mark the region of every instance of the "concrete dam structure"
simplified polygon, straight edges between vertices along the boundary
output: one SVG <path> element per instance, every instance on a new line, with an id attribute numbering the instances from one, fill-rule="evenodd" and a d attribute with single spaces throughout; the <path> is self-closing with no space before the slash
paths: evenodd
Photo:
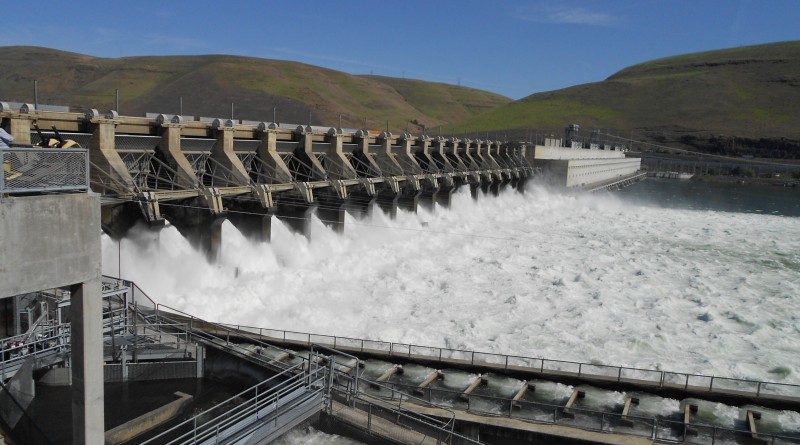
<path id="1" fill-rule="evenodd" d="M 308 235 L 312 213 L 336 231 L 342 231 L 346 212 L 362 216 L 376 205 L 391 216 L 400 208 L 414 212 L 418 206 L 447 206 L 456 187 L 470 187 L 473 197 L 509 186 L 520 189 L 543 169 L 562 187 L 599 188 L 618 186 L 638 173 L 640 158 L 626 158 L 623 147 L 582 142 L 576 132 L 568 133 L 566 148 L 559 139 L 546 140 L 546 146 L 534 146 L 519 142 L 434 137 L 376 131 L 185 116 L 150 113 L 145 117 L 120 116 L 116 111 L 76 113 L 63 106 L 37 110 L 33 105 L 0 102 L 0 117 L 20 148 L 29 145 L 66 148 L 59 141 L 71 140 L 88 150 L 90 190 L 102 195 L 102 229 L 114 238 L 121 239 L 138 220 L 158 227 L 168 221 L 212 260 L 219 255 L 222 221 L 227 218 L 252 240 L 269 241 L 274 216 L 283 220 L 296 231 Z M 7 168 L 16 172 L 20 190 L 36 191 L 36 178 L 21 174 L 32 167 L 8 164 Z"/>

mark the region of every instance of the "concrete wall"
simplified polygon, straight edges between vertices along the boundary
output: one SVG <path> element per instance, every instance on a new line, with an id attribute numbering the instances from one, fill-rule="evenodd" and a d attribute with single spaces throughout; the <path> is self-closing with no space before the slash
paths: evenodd
<path id="1" fill-rule="evenodd" d="M 563 160 L 574 159 L 604 159 L 625 158 L 624 152 L 616 150 L 582 149 L 561 147 L 543 146 L 536 145 L 535 150 L 535 159 Z"/>
<path id="2" fill-rule="evenodd" d="M 66 286 L 71 293 L 71 340 L 72 420 L 73 444 L 101 445 L 104 441 L 104 406 L 102 358 L 103 345 L 102 329 L 101 255 L 100 248 L 101 222 L 99 197 L 85 194 L 64 194 L 23 197 L 0 197 L 0 298 Z"/>
<path id="3" fill-rule="evenodd" d="M 640 158 L 623 158 L 614 160 L 608 159 L 583 159 L 569 160 L 566 179 L 566 187 L 586 186 L 603 183 L 612 179 L 633 174 L 640 168 Z"/>
<path id="4" fill-rule="evenodd" d="M 0 298 L 89 281 L 99 278 L 101 274 L 100 249 L 100 203 L 98 197 L 84 194 L 0 198 L 0 288 Z"/>

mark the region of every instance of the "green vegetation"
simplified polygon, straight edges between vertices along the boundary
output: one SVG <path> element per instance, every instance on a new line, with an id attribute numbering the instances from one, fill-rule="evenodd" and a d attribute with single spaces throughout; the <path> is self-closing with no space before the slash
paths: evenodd
<path id="1" fill-rule="evenodd" d="M 595 128 L 609 129 L 627 137 L 634 130 L 638 139 L 676 143 L 682 136 L 689 135 L 704 140 L 722 135 L 752 140 L 787 138 L 796 141 L 800 140 L 800 41 L 796 41 L 699 53 L 659 59 L 625 68 L 601 82 L 576 86 L 556 91 L 535 94 L 476 116 L 459 121 L 448 127 L 456 132 L 464 131 L 507 130 L 518 137 L 523 135 L 522 128 L 561 132 L 566 123 L 579 123 L 585 131 Z M 796 144 L 789 149 L 795 153 L 786 157 L 800 157 L 800 145 Z M 763 148 L 752 144 L 753 151 Z"/>
<path id="2" fill-rule="evenodd" d="M 114 108 L 115 90 L 119 89 L 122 114 L 140 115 L 146 112 L 176 113 L 182 97 L 184 114 L 203 116 L 229 116 L 231 101 L 235 104 L 235 117 L 250 120 L 271 120 L 273 107 L 277 108 L 278 121 L 306 124 L 310 112 L 315 125 L 337 125 L 341 114 L 344 126 L 363 127 L 365 118 L 370 129 L 384 129 L 388 120 L 393 131 L 402 131 L 411 119 L 429 128 L 472 117 L 481 111 L 509 103 L 510 99 L 488 92 L 438 83 L 373 76 L 359 76 L 294 62 L 230 56 L 141 57 L 106 59 L 36 47 L 1 47 L 0 52 L 0 98 L 11 101 L 32 102 L 32 80 L 39 80 L 40 102 L 69 106 L 79 109 L 97 108 L 102 110 Z"/>

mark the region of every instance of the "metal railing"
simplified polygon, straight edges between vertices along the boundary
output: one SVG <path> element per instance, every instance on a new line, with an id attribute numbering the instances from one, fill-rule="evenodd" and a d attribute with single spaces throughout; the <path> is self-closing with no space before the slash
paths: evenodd
<path id="1" fill-rule="evenodd" d="M 16 372 L 25 360 L 33 356 L 39 357 L 45 355 L 69 353 L 70 347 L 70 324 L 58 324 L 38 330 L 36 335 L 31 337 L 28 333 L 3 339 L 0 343 L 0 380 L 4 381 Z"/>
<path id="2" fill-rule="evenodd" d="M 368 353 L 386 356 L 425 360 L 457 365 L 465 365 L 494 370 L 532 372 L 544 375 L 566 376 L 620 383 L 631 383 L 644 386 L 728 394 L 734 393 L 756 398 L 792 398 L 800 400 L 800 385 L 698 374 L 599 364 L 500 354 L 468 350 L 461 350 L 428 346 L 288 331 L 229 324 L 219 324 L 235 331 L 247 332 L 257 337 L 259 341 L 267 342 L 272 341 L 309 347 L 314 343 L 350 352 Z"/>
<path id="3" fill-rule="evenodd" d="M 687 424 L 661 416 L 648 417 L 610 412 L 587 408 L 569 407 L 569 414 L 565 414 L 565 405 L 519 400 L 474 393 L 465 398 L 461 391 L 429 387 L 421 390 L 422 395 L 415 398 L 427 404 L 449 410 L 460 410 L 484 416 L 505 417 L 527 422 L 569 426 L 591 431 L 643 437 L 666 442 L 709 443 L 724 439 L 731 443 L 751 443 L 748 439 L 753 434 L 748 430 L 729 427 L 691 423 Z M 386 382 L 380 383 L 362 377 L 362 387 L 373 387 L 373 395 L 380 394 L 388 400 L 412 399 L 409 395 L 416 391 L 419 395 L 418 386 Z M 800 437 L 767 433 L 758 433 L 758 437 L 766 443 L 800 445 Z"/>
<path id="4" fill-rule="evenodd" d="M 137 291 L 128 306 L 148 325 L 154 325 L 171 326 L 166 332 L 186 334 L 185 341 L 192 341 L 199 340 L 211 346 L 225 348 L 230 351 L 246 356 L 262 365 L 275 369 L 285 369 L 291 366 L 283 362 L 273 360 L 266 356 L 244 347 L 230 339 L 239 337 L 239 333 L 228 327 L 217 323 L 209 322 L 168 306 L 155 303 L 140 290 L 135 284 L 131 283 L 133 290 Z M 309 360 L 309 358 L 267 343 L 254 340 L 250 343 L 263 350 L 274 350 L 280 353 L 285 353 L 291 356 L 295 356 L 304 362 Z M 147 307 L 148 303 L 152 303 L 152 309 Z"/>
<path id="5" fill-rule="evenodd" d="M 277 428 L 280 424 L 281 416 L 288 413 L 301 404 L 323 393 L 328 373 L 327 367 L 315 367 L 304 371 L 301 363 L 282 372 L 235 395 L 200 414 L 194 416 L 163 432 L 141 443 L 170 445 L 208 443 L 227 443 L 236 437 L 249 433 L 260 426 L 272 424 Z M 299 401 L 289 395 L 302 392 L 303 396 Z"/>
<path id="6" fill-rule="evenodd" d="M 13 147 L 9 148 L 0 148 L 0 159 L 2 166 L 2 174 L 0 174 L 0 193 L 26 193 L 49 192 L 84 191 L 89 190 L 89 157 L 87 149 L 66 148 L 58 149 L 42 148 Z"/>
<path id="7" fill-rule="evenodd" d="M 387 434 L 386 428 L 375 428 L 373 420 L 379 418 L 401 427 L 393 430 L 389 437 L 393 439 L 406 439 L 406 443 L 422 441 L 421 435 L 435 438 L 437 443 L 446 444 L 456 443 L 465 444 L 480 444 L 480 442 L 454 432 L 456 414 L 448 407 L 432 403 L 407 393 L 395 392 L 391 386 L 371 380 L 364 381 L 358 358 L 345 352 L 320 345 L 312 345 L 312 351 L 324 351 L 330 353 L 329 359 L 332 371 L 331 379 L 327 380 L 329 397 L 328 412 L 337 416 L 340 421 L 344 421 L 371 434 Z M 366 418 L 361 416 L 336 415 L 333 402 L 335 400 L 366 413 Z M 342 371 L 335 366 L 335 356 L 342 356 L 355 361 L 353 375 Z M 440 416 L 434 417 L 420 413 L 408 408 L 409 403 L 419 406 L 438 409 Z M 371 386 L 379 389 L 388 389 L 391 393 L 390 397 L 380 397 L 362 390 Z"/>

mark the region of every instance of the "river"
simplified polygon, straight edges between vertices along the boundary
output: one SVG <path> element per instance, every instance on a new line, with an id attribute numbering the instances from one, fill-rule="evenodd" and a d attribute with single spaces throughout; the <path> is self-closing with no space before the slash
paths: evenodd
<path id="1" fill-rule="evenodd" d="M 564 194 L 531 184 L 523 195 L 512 190 L 473 201 L 466 190 L 456 191 L 451 208 L 413 214 L 401 211 L 393 221 L 377 210 L 369 220 L 347 219 L 343 235 L 336 234 L 315 219 L 310 241 L 274 222 L 272 243 L 251 244 L 227 221 L 223 226 L 223 247 L 221 263 L 211 266 L 170 226 L 156 235 L 138 227 L 121 243 L 122 276 L 135 281 L 157 301 L 211 320 L 262 327 L 529 356 L 794 383 L 800 383 L 800 317 L 794 310 L 800 300 L 800 190 L 766 186 L 748 186 L 647 179 L 619 192 L 594 194 Z M 103 237 L 104 272 L 116 275 L 119 244 Z M 292 443 L 333 443 L 331 437 L 312 430 Z"/>

